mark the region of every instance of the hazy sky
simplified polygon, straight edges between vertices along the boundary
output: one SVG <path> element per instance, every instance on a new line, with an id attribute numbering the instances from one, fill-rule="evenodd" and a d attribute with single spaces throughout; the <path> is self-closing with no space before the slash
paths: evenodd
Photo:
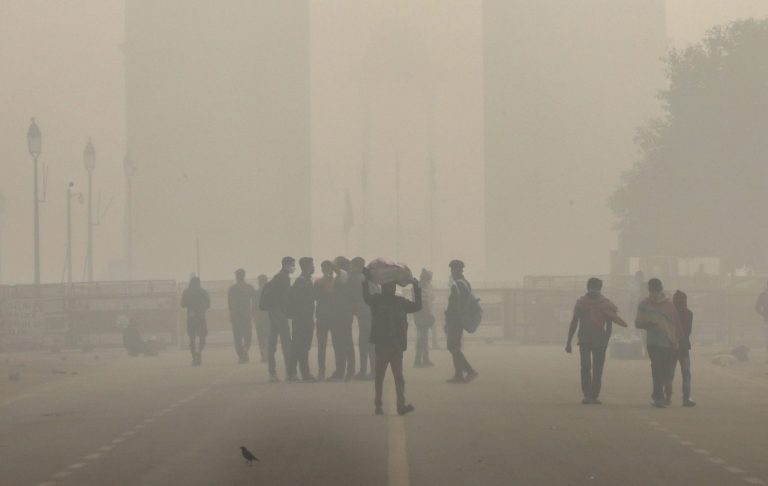
<path id="1" fill-rule="evenodd" d="M 92 135 L 97 153 L 97 165 L 94 178 L 95 191 L 101 191 L 104 204 L 114 195 L 114 201 L 102 225 L 96 228 L 95 270 L 97 278 L 108 278 L 108 262 L 123 257 L 122 232 L 124 182 L 122 164 L 124 156 L 123 63 L 120 47 L 123 36 L 123 0 L 0 0 L 0 192 L 5 195 L 7 206 L 0 237 L 2 244 L 2 282 L 30 282 L 32 275 L 32 166 L 26 150 L 25 136 L 30 117 L 35 116 L 43 133 L 43 150 L 41 161 L 49 166 L 47 201 L 41 208 L 42 250 L 42 276 L 44 281 L 61 282 L 65 251 L 64 228 L 66 183 L 73 181 L 84 190 L 86 176 L 82 164 L 82 150 L 88 137 Z M 680 46 L 697 41 L 711 25 L 741 17 L 768 15 L 768 3 L 764 0 L 668 0 L 668 37 L 673 45 Z M 75 279 L 81 278 L 85 238 L 85 207 L 76 207 L 74 215 L 74 245 Z"/>

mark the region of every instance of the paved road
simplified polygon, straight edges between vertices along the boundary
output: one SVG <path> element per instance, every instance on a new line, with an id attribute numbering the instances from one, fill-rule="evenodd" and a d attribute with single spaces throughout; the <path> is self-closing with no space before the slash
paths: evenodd
<path id="1" fill-rule="evenodd" d="M 265 366 L 255 363 L 237 366 L 231 348 L 209 349 L 203 368 L 190 368 L 186 353 L 173 351 L 154 358 L 104 360 L 104 365 L 0 398 L 0 485 L 168 485 L 537 485 L 692 485 L 767 484 L 768 364 L 728 369 L 711 366 L 702 355 L 694 355 L 696 409 L 650 407 L 648 362 L 608 360 L 602 407 L 579 404 L 577 358 L 551 346 L 469 345 L 466 352 L 482 375 L 471 385 L 450 385 L 443 382 L 450 374 L 446 351 L 438 355 L 436 369 L 407 369 L 407 394 L 417 410 L 407 418 L 395 415 L 390 399 L 387 416 L 373 416 L 371 383 L 267 384 Z M 262 461 L 249 467 L 239 456 L 238 446 L 247 445 Z"/>

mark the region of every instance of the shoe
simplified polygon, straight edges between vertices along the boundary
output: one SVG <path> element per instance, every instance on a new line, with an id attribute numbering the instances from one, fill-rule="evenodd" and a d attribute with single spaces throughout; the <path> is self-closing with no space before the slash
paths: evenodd
<path id="1" fill-rule="evenodd" d="M 666 408 L 665 402 L 662 400 L 656 400 L 652 402 L 651 405 L 657 408 Z"/>
<path id="2" fill-rule="evenodd" d="M 665 406 L 671 406 L 672 404 L 672 402 L 671 397 L 665 397 L 664 402 Z"/>
<path id="3" fill-rule="evenodd" d="M 586 398 L 585 396 L 581 402 L 582 404 L 587 405 L 592 404 L 592 400 L 590 398 Z"/>
<path id="4" fill-rule="evenodd" d="M 400 415 L 404 415 L 413 411 L 415 408 L 413 405 L 409 404 L 406 405 L 398 407 L 397 412 Z"/>
<path id="5" fill-rule="evenodd" d="M 687 399 L 683 401 L 683 406 L 686 407 L 694 407 L 696 406 L 696 402 L 692 400 L 688 399 Z"/>
<path id="6" fill-rule="evenodd" d="M 448 383 L 458 384 L 462 384 L 466 383 L 465 379 L 461 376 L 457 375 L 445 381 Z"/>
<path id="7" fill-rule="evenodd" d="M 367 377 L 367 373 L 365 373 L 361 371 L 354 375 L 354 379 L 357 380 L 365 380 Z"/>
<path id="8" fill-rule="evenodd" d="M 343 378 L 340 377 L 334 374 L 335 375 L 331 375 L 331 377 L 327 378 L 326 382 L 327 381 L 332 382 L 339 382 L 343 381 Z"/>
<path id="9" fill-rule="evenodd" d="M 348 373 L 345 377 L 343 381 L 348 382 L 352 381 L 352 380 L 354 377 L 353 373 Z"/>
<path id="10" fill-rule="evenodd" d="M 276 376 L 278 375 L 270 375 L 269 382 L 272 383 L 280 383 L 280 379 Z"/>
<path id="11" fill-rule="evenodd" d="M 243 357 L 239 357 L 238 360 L 238 364 L 245 364 L 246 362 L 245 358 Z"/>
<path id="12" fill-rule="evenodd" d="M 293 375 L 286 377 L 286 382 L 295 383 L 299 382 L 300 380 L 297 376 Z"/>
<path id="13" fill-rule="evenodd" d="M 374 410 L 375 415 L 382 415 L 384 414 L 383 409 L 381 405 L 375 405 L 375 412 Z"/>
<path id="14" fill-rule="evenodd" d="M 322 381 L 325 380 L 325 370 L 320 370 L 318 373 L 317 379 L 318 381 Z"/>
<path id="15" fill-rule="evenodd" d="M 317 380 L 314 376 L 310 375 L 302 379 L 303 382 L 308 383 L 313 383 L 317 382 Z"/>
<path id="16" fill-rule="evenodd" d="M 602 405 L 602 403 L 599 399 L 595 398 L 591 400 L 591 404 L 598 405 Z"/>
<path id="17" fill-rule="evenodd" d="M 473 370 L 468 372 L 465 378 L 466 383 L 468 383 L 472 381 L 476 378 L 477 378 L 479 374 L 477 371 Z"/>

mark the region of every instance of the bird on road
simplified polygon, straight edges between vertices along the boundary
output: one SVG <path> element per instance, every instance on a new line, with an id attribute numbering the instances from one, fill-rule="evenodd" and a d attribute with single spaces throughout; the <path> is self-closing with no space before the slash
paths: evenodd
<path id="1" fill-rule="evenodd" d="M 251 464 L 254 460 L 258 462 L 259 462 L 259 459 L 255 456 L 244 446 L 240 446 L 241 453 L 243 457 L 247 462 L 249 464 Z"/>

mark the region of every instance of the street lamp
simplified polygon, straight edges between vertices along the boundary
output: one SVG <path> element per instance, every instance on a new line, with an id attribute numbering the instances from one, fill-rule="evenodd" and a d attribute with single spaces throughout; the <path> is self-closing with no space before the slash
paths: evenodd
<path id="1" fill-rule="evenodd" d="M 85 168 L 88 173 L 88 223 L 87 246 L 87 269 L 88 281 L 93 283 L 93 235 L 92 190 L 92 175 L 95 168 L 95 151 L 90 136 L 83 152 L 83 159 Z"/>
<path id="2" fill-rule="evenodd" d="M 33 191 L 34 197 L 34 283 L 36 286 L 40 284 L 40 245 L 39 222 L 39 206 L 38 183 L 38 159 L 41 152 L 42 140 L 42 134 L 33 117 L 27 133 L 28 150 L 33 159 L 33 181 L 34 187 Z"/>
<path id="3" fill-rule="evenodd" d="M 132 178 L 136 171 L 136 166 L 128 150 L 124 159 L 124 169 L 126 180 L 125 226 L 125 257 L 127 269 L 127 276 L 129 280 L 133 277 L 132 273 L 133 267 L 133 236 L 132 213 Z"/>
<path id="4" fill-rule="evenodd" d="M 71 205 L 72 199 L 77 198 L 79 203 L 83 203 L 83 195 L 79 192 L 75 193 L 71 192 L 74 186 L 74 182 L 70 182 L 67 187 L 67 241 L 66 256 L 67 282 L 71 285 L 73 281 L 72 276 L 72 242 L 71 219 Z"/>

